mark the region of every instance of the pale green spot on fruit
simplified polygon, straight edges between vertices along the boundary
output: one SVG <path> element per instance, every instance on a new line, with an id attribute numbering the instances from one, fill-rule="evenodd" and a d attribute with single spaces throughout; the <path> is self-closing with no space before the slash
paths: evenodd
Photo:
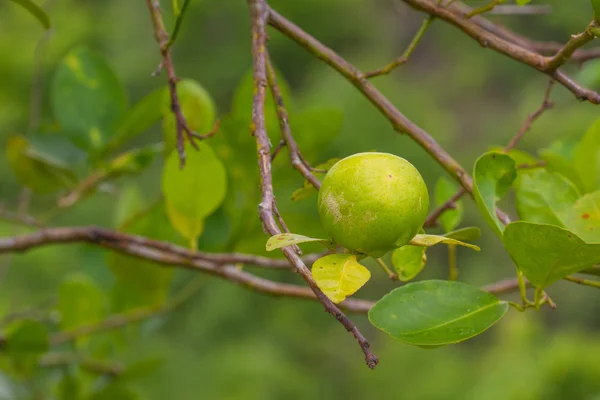
<path id="1" fill-rule="evenodd" d="M 321 220 L 326 231 L 336 243 L 352 251 L 366 254 L 373 257 L 380 257 L 389 251 L 406 244 L 418 233 L 426 217 L 429 205 L 429 197 L 426 185 L 417 169 L 408 161 L 400 157 L 385 153 L 369 152 L 356 154 L 343 159 L 333 165 L 323 180 L 322 186 L 319 192 L 318 207 Z"/>

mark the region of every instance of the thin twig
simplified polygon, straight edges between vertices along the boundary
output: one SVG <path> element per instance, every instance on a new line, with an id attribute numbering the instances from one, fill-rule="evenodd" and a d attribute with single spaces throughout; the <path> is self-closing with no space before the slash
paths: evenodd
<path id="1" fill-rule="evenodd" d="M 569 276 L 564 278 L 565 280 L 576 283 L 581 285 L 593 287 L 598 288 L 600 288 L 600 281 L 596 281 L 587 279 L 580 278 L 573 276 Z"/>
<path id="2" fill-rule="evenodd" d="M 302 157 L 296 142 L 292 134 L 290 126 L 288 113 L 284 102 L 282 93 L 278 83 L 275 71 L 270 60 L 268 52 L 265 53 L 267 77 L 273 99 L 276 105 L 276 110 L 283 139 L 281 140 L 287 145 L 291 164 L 300 174 L 318 190 L 321 185 L 320 181 L 313 175 L 310 168 Z M 277 150 L 273 153 L 276 155 Z"/>
<path id="3" fill-rule="evenodd" d="M 273 209 L 274 199 L 272 182 L 270 145 L 266 130 L 264 112 L 264 107 L 267 83 L 266 24 L 269 13 L 265 0 L 248 0 L 251 17 L 254 88 L 254 94 L 252 112 L 252 133 L 257 142 L 262 196 L 259 206 L 259 214 L 265 231 L 272 235 L 280 233 L 273 215 Z M 333 315 L 357 340 L 365 356 L 366 364 L 373 369 L 378 363 L 378 359 L 370 349 L 370 345 L 350 319 L 319 289 L 309 270 L 290 246 L 281 249 L 296 271 L 300 274 L 323 305 L 326 311 Z M 288 146 L 292 144 L 287 140 Z"/>
<path id="4" fill-rule="evenodd" d="M 528 115 L 525 121 L 519 130 L 506 146 L 504 150 L 507 152 L 514 148 L 524 135 L 525 133 L 529 131 L 533 123 L 547 110 L 553 107 L 554 103 L 550 99 L 551 92 L 554 84 L 554 80 L 550 80 L 544 95 L 543 100 L 541 104 L 536 111 Z"/>
<path id="5" fill-rule="evenodd" d="M 467 192 L 462 186 L 453 196 L 440 206 L 429 214 L 426 219 L 424 223 L 423 227 L 434 227 L 438 225 L 438 220 L 446 211 L 451 210 L 456 208 L 456 203 L 461 197 L 467 193 Z"/>
<path id="6" fill-rule="evenodd" d="M 554 71 L 565 63 L 571 58 L 575 51 L 591 41 L 596 37 L 592 32 L 593 29 L 597 27 L 597 23 L 593 20 L 582 33 L 576 35 L 572 35 L 571 39 L 566 43 L 564 47 L 548 60 L 546 67 L 547 71 Z"/>
<path id="7" fill-rule="evenodd" d="M 182 112 L 177 92 L 177 84 L 178 80 L 172 59 L 169 36 L 167 32 L 161 15 L 160 4 L 158 0 L 145 0 L 151 15 L 156 40 L 159 45 L 162 58 L 159 68 L 157 72 L 161 71 L 164 67 L 167 73 L 171 104 L 171 110 L 175 118 L 176 130 L 176 146 L 180 160 L 180 167 L 184 168 L 186 159 L 185 152 L 185 143 L 184 132 L 193 147 L 197 150 L 198 147 L 194 140 L 196 135 L 189 127 Z"/>

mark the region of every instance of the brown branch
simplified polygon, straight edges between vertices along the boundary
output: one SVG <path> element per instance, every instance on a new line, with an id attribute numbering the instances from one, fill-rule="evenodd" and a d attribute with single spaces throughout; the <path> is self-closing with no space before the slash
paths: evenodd
<path id="1" fill-rule="evenodd" d="M 290 161 L 293 167 L 309 182 L 319 191 L 321 183 L 312 173 L 310 167 L 307 166 L 301 155 L 296 142 L 292 134 L 289 122 L 289 117 L 277 79 L 276 74 L 270 60 L 268 52 L 265 53 L 267 77 L 273 99 L 276 105 L 276 110 L 283 139 L 287 145 L 289 152 Z"/>
<path id="2" fill-rule="evenodd" d="M 184 167 L 186 158 L 185 153 L 185 143 L 184 132 L 189 142 L 197 151 L 198 148 L 194 138 L 203 138 L 190 129 L 182 112 L 177 92 L 177 84 L 178 80 L 172 59 L 169 37 L 163 21 L 160 8 L 160 4 L 158 0 L 145 0 L 151 15 L 156 40 L 160 47 L 162 59 L 157 72 L 158 74 L 163 68 L 166 70 L 171 103 L 171 110 L 174 116 L 176 124 L 176 146 L 180 160 L 180 168 Z"/>
<path id="3" fill-rule="evenodd" d="M 543 100 L 541 104 L 536 111 L 528 115 L 525 121 L 520 129 L 510 141 L 505 148 L 505 152 L 508 152 L 515 147 L 524 135 L 525 133 L 529 131 L 533 123 L 547 110 L 553 107 L 554 103 L 550 99 L 550 95 L 553 87 L 554 81 L 550 80 L 544 95 Z"/>
<path id="4" fill-rule="evenodd" d="M 440 206 L 429 214 L 426 219 L 424 223 L 423 227 L 433 227 L 437 226 L 438 220 L 446 211 L 456 208 L 456 202 L 466 193 L 465 189 L 461 187 L 453 196 Z"/>
<path id="5" fill-rule="evenodd" d="M 252 33 L 252 42 L 254 89 L 251 130 L 257 141 L 262 197 L 259 206 L 259 215 L 265 231 L 271 235 L 280 233 L 273 215 L 274 196 L 272 182 L 270 145 L 265 126 L 264 105 L 266 95 L 267 77 L 266 44 L 266 26 L 269 10 L 264 0 L 248 0 L 251 17 Z M 370 345 L 354 324 L 320 289 L 312 277 L 310 271 L 290 246 L 282 249 L 284 254 L 296 271 L 307 283 L 315 295 L 323 305 L 326 311 L 333 315 L 357 340 L 365 356 L 366 364 L 373 369 L 378 363 L 378 359 L 370 349 Z"/>
<path id="6" fill-rule="evenodd" d="M 474 21 L 478 16 L 469 19 L 465 17 L 472 9 L 459 5 L 452 4 L 448 6 L 441 6 L 429 0 L 402 0 L 406 3 L 416 9 L 441 19 L 456 27 L 475 40 L 483 47 L 490 48 L 515 60 L 527 65 L 552 77 L 558 81 L 575 95 L 578 99 L 588 101 L 594 104 L 600 104 L 600 94 L 583 87 L 561 72 L 556 70 L 556 66 L 562 65 L 564 58 L 571 55 L 581 44 L 585 40 L 578 38 L 566 46 L 560 54 L 560 61 L 554 57 L 548 57 L 541 55 L 528 47 L 524 47 L 482 28 L 481 23 Z"/>

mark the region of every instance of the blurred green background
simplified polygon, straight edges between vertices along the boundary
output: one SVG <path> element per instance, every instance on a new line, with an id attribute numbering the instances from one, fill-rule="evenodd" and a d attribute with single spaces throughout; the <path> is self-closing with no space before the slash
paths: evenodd
<path id="1" fill-rule="evenodd" d="M 483 335 L 459 345 L 425 351 L 396 342 L 370 325 L 365 316 L 351 315 L 382 361 L 374 371 L 368 369 L 353 338 L 315 302 L 266 296 L 206 275 L 200 290 L 179 309 L 121 333 L 98 338 L 93 351 L 100 357 L 124 362 L 161 361 L 130 384 L 145 398 L 152 399 L 467 399 L 600 399 L 600 292 L 565 282 L 552 286 L 549 292 L 559 308 L 521 314 L 511 309 L 507 317 Z M 453 27 L 436 20 L 406 66 L 372 81 L 403 113 L 425 129 L 469 171 L 479 155 L 494 145 L 505 145 L 542 99 L 548 78 L 532 69 L 482 47 Z M 0 3 L 0 142 L 3 146 L 9 134 L 26 132 L 32 123 L 31 107 L 32 87 L 40 86 L 42 127 L 52 123 L 46 94 L 51 75 L 60 58 L 74 46 L 84 45 L 105 56 L 127 88 L 131 104 L 165 83 L 165 76 L 151 77 L 160 59 L 147 10 L 143 1 L 48 0 L 45 6 L 54 25 L 41 64 L 36 47 L 45 33 L 37 21 L 12 2 Z M 313 164 L 367 150 L 392 152 L 410 160 L 420 169 L 432 193 L 438 178 L 446 173 L 406 136 L 399 135 L 359 92 L 331 69 L 271 28 L 269 46 L 274 62 L 291 87 L 291 119 L 301 126 L 302 113 L 317 107 L 331 109 L 331 118 L 341 119 L 341 128 L 304 155 Z M 401 54 L 425 17 L 398 1 L 335 0 L 271 1 L 271 6 L 365 71 L 377 68 Z M 230 112 L 234 91 L 251 67 L 250 38 L 247 6 L 243 0 L 193 0 L 173 52 L 178 76 L 199 80 L 214 98 L 220 117 Z M 113 284 L 108 257 L 102 249 L 81 245 L 50 246 L 21 255 L 2 255 L 4 275 L 0 284 L 0 315 L 54 298 L 63 279 L 76 271 L 86 274 L 109 294 Z M 535 124 L 519 146 L 534 154 L 557 139 L 576 140 L 600 114 L 595 106 L 579 102 L 562 87 L 556 87 L 552 97 L 558 104 Z M 158 160 L 140 177 L 124 178 L 115 183 L 116 191 L 98 193 L 54 220 L 55 225 L 94 224 L 113 228 L 119 200 L 132 186 L 149 200 L 159 195 L 162 160 Z M 535 1 L 531 4 L 551 4 L 554 11 L 550 15 L 496 16 L 492 19 L 534 39 L 564 41 L 584 28 L 593 14 L 588 1 Z M 514 275 L 514 267 L 501 245 L 467 198 L 464 224 L 482 227 L 481 253 L 458 250 L 460 279 L 478 286 Z M 237 216 L 246 226 L 236 241 L 230 238 L 232 217 L 223 208 L 209 219 L 199 248 L 214 251 L 234 250 L 262 253 L 267 237 L 260 231 L 255 212 L 258 197 L 248 194 L 246 212 Z M 315 196 L 294 204 L 289 196 L 303 184 L 300 176 L 288 168 L 284 153 L 274 173 L 279 208 L 293 232 L 319 235 Z M 0 203 L 8 209 L 16 208 L 21 189 L 3 155 L 0 159 Z M 419 278 L 447 277 L 446 248 L 432 248 L 426 270 Z M 373 279 L 357 296 L 376 300 L 394 285 L 373 267 Z M 594 89 L 600 89 L 600 65 L 591 61 L 583 67 L 568 66 L 570 72 Z M 21 398 L 21 384 L 0 373 L 0 399 Z M 49 399 L 61 377 L 61 371 L 47 371 L 38 379 Z M 53 196 L 33 196 L 29 213 L 38 217 L 52 206 Z M 160 123 L 136 139 L 134 146 L 161 141 Z M 258 272 L 272 279 L 302 283 L 290 272 Z M 1 222 L 1 235 L 24 233 L 28 229 Z M 177 270 L 172 290 L 181 287 L 193 274 Z M 170 3 L 163 1 L 166 23 L 172 27 Z M 245 153 L 253 157 L 256 149 L 250 141 Z M 249 172 L 257 180 L 255 163 Z M 509 200 L 504 206 L 513 214 Z"/>

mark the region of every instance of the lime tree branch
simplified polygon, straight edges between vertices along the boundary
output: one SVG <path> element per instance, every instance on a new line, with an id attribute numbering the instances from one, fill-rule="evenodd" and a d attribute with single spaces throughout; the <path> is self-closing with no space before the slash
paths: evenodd
<path id="1" fill-rule="evenodd" d="M 249 9 L 251 17 L 254 90 L 251 131 L 257 142 L 258 152 L 258 159 L 261 182 L 261 202 L 259 206 L 259 216 L 262 222 L 264 230 L 272 236 L 281 232 L 274 219 L 273 206 L 275 202 L 272 181 L 270 144 L 265 125 L 264 107 L 267 83 L 266 26 L 269 10 L 264 0 L 248 0 Z M 378 363 L 378 359 L 370 349 L 370 345 L 350 319 L 321 291 L 312 277 L 310 271 L 290 246 L 281 249 L 295 270 L 306 282 L 315 295 L 323 305 L 326 311 L 335 317 L 357 340 L 365 356 L 366 364 L 373 369 Z"/>
<path id="2" fill-rule="evenodd" d="M 600 104 L 600 95 L 596 92 L 583 87 L 561 72 L 556 69 L 569 59 L 578 48 L 589 41 L 589 29 L 580 37 L 573 39 L 553 56 L 549 57 L 540 54 L 529 48 L 520 46 L 485 29 L 478 23 L 465 17 L 471 12 L 465 7 L 452 4 L 448 6 L 441 6 L 430 0 L 402 0 L 407 4 L 418 10 L 434 16 L 456 27 L 475 40 L 482 46 L 496 51 L 546 74 L 555 79 L 573 93 L 578 99 L 588 101 L 594 104 Z"/>
<path id="3" fill-rule="evenodd" d="M 162 18 L 159 0 L 145 0 L 151 15 L 155 38 L 160 48 L 162 59 L 157 72 L 160 72 L 163 68 L 166 70 L 171 103 L 171 109 L 175 118 L 176 124 L 176 145 L 180 161 L 181 169 L 185 164 L 185 143 L 184 133 L 188 140 L 194 148 L 198 149 L 195 139 L 204 139 L 204 136 L 197 134 L 190 129 L 182 112 L 176 88 L 178 80 L 172 58 L 171 49 L 171 42 Z"/>

